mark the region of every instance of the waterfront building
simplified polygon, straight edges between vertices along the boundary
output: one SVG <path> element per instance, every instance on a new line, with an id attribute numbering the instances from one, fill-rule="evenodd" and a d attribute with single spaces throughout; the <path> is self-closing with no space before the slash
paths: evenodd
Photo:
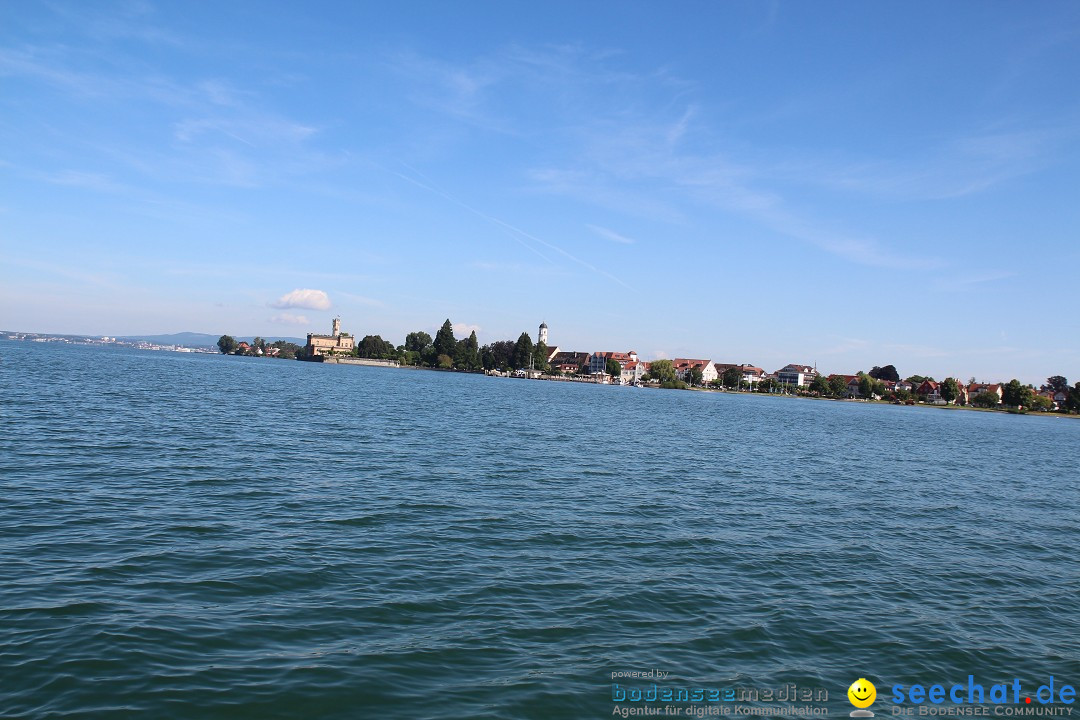
<path id="1" fill-rule="evenodd" d="M 689 381 L 690 375 L 695 367 L 700 368 L 702 372 L 702 382 L 706 384 L 716 380 L 718 376 L 716 365 L 712 360 L 696 359 L 676 358 L 672 361 L 676 375 L 680 380 Z"/>
<path id="2" fill-rule="evenodd" d="M 332 325 L 332 335 L 323 335 L 311 333 L 307 334 L 307 354 L 311 357 L 341 355 L 347 355 L 352 354 L 355 347 L 355 339 L 350 333 L 342 333 L 340 329 L 340 318 L 334 317 Z"/>
<path id="3" fill-rule="evenodd" d="M 635 351 L 625 352 L 608 352 L 594 352 L 589 357 L 589 368 L 588 372 L 593 375 L 606 373 L 606 364 L 608 359 L 614 359 L 622 366 L 630 362 L 639 360 Z"/>
<path id="4" fill-rule="evenodd" d="M 811 366 L 796 364 L 790 364 L 776 372 L 776 378 L 779 383 L 786 385 L 798 387 L 807 387 L 818 374 L 815 368 Z"/>
<path id="5" fill-rule="evenodd" d="M 557 369 L 564 374 L 574 374 L 578 373 L 582 366 L 587 366 L 589 362 L 590 354 L 583 352 L 561 351 L 557 347 L 555 351 L 549 359 L 549 363 L 553 369 Z"/>

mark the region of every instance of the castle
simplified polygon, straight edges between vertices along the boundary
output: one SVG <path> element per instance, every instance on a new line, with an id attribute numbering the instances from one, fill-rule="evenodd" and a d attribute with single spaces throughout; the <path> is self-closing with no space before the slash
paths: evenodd
<path id="1" fill-rule="evenodd" d="M 350 334 L 340 332 L 340 318 L 334 317 L 331 335 L 322 335 L 311 333 L 307 334 L 307 344 L 306 349 L 309 357 L 328 356 L 343 354 L 352 354 L 355 346 L 355 338 Z"/>

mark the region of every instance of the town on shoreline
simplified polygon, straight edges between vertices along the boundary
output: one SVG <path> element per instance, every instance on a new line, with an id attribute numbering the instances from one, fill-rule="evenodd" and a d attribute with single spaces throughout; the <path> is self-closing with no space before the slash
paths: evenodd
<path id="1" fill-rule="evenodd" d="M 514 340 L 497 341 L 480 346 L 474 330 L 467 339 L 457 339 L 448 318 L 433 337 L 425 331 L 410 332 L 398 347 L 376 335 L 366 335 L 357 343 L 355 336 L 341 330 L 340 319 L 334 317 L 330 335 L 309 333 L 305 347 L 281 341 L 268 343 L 257 337 L 249 344 L 224 335 L 217 341 L 221 353 L 298 359 L 319 362 L 441 369 L 532 379 L 573 381 L 668 389 L 708 389 L 950 407 L 964 407 L 1022 413 L 1033 411 L 1080 414 L 1080 381 L 1071 386 L 1064 376 L 1051 376 L 1039 389 L 1013 379 L 1007 382 L 984 382 L 948 377 L 940 381 L 918 374 L 902 379 L 893 364 L 851 374 L 822 374 L 815 366 L 792 363 L 771 373 L 750 363 L 726 363 L 696 358 L 642 360 L 635 351 L 568 351 L 550 343 L 548 324 L 540 323 L 536 343 L 526 331 Z"/>

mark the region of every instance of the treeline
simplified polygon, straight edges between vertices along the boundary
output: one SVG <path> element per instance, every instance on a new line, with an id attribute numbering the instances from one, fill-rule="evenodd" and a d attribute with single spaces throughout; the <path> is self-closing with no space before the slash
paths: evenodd
<path id="1" fill-rule="evenodd" d="M 433 339 L 429 333 L 422 331 L 408 333 L 402 345 L 396 346 L 377 335 L 368 335 L 361 339 L 354 350 L 357 357 L 396 360 L 404 365 L 469 371 L 496 370 L 533 369 L 544 372 L 551 372 L 548 360 L 548 347 L 542 343 L 534 343 L 527 332 L 522 332 L 516 341 L 512 340 L 498 341 L 480 347 L 475 331 L 465 338 L 459 340 L 455 336 L 451 322 L 447 318 Z"/>
<path id="2" fill-rule="evenodd" d="M 218 349 L 224 354 L 272 357 L 283 359 L 298 359 L 304 356 L 304 348 L 294 343 L 280 340 L 269 343 L 260 337 L 255 337 L 251 343 L 243 343 L 228 335 L 222 335 L 217 342 Z"/>

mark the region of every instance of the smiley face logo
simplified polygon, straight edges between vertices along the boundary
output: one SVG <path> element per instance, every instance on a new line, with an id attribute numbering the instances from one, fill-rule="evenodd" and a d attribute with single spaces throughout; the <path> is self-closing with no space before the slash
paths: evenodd
<path id="1" fill-rule="evenodd" d="M 850 702 L 857 708 L 863 709 L 873 704 L 876 698 L 876 688 L 872 683 L 864 678 L 858 678 L 848 689 L 848 697 Z"/>

